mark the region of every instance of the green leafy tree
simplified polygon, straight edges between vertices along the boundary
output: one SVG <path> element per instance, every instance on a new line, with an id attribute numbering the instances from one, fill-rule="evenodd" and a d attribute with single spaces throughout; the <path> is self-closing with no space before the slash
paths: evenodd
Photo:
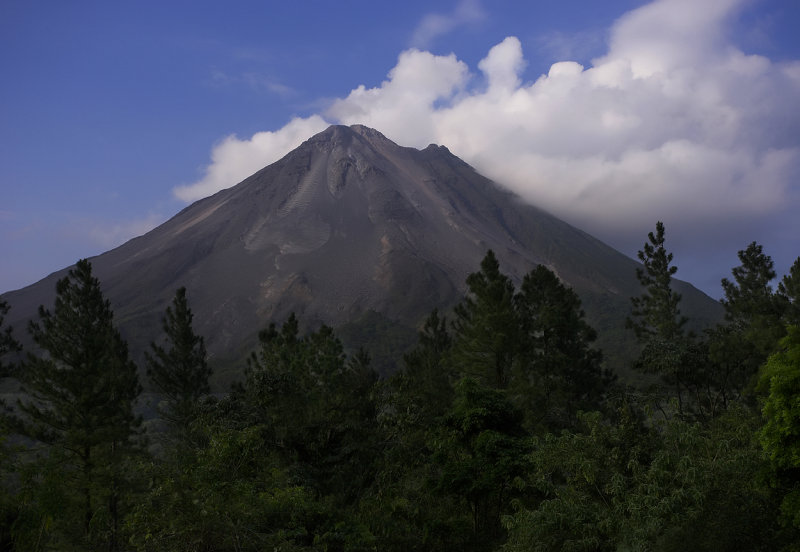
<path id="1" fill-rule="evenodd" d="M 312 550 L 315 520 L 322 515 L 322 509 L 307 490 L 291 482 L 286 472 L 280 465 L 269 443 L 264 426 L 250 426 L 239 430 L 205 426 L 202 430 L 207 436 L 205 443 L 193 456 L 184 456 L 181 463 L 152 463 L 142 469 L 149 473 L 152 483 L 126 520 L 126 528 L 135 549 L 145 552 L 166 551 L 207 551 Z"/>
<path id="2" fill-rule="evenodd" d="M 761 443 L 770 460 L 777 485 L 783 496 L 781 508 L 784 522 L 800 530 L 800 326 L 789 326 L 788 334 L 781 342 L 781 350 L 770 356 L 759 378 L 758 390 L 765 396 L 762 410 L 764 425 L 760 433 Z"/>
<path id="3" fill-rule="evenodd" d="M 452 407 L 445 417 L 441 431 L 432 444 L 434 465 L 438 469 L 433 479 L 435 494 L 451 500 L 459 507 L 448 522 L 450 534 L 443 543 L 443 549 L 490 550 L 503 541 L 505 534 L 500 522 L 502 515 L 510 512 L 512 500 L 519 498 L 515 481 L 526 473 L 530 443 L 523 430 L 521 413 L 511 403 L 502 390 L 491 387 L 476 379 L 466 376 L 457 383 Z"/>
<path id="4" fill-rule="evenodd" d="M 775 508 L 768 489 L 761 483 L 762 455 L 753 437 L 758 421 L 747 409 L 731 409 L 704 426 L 674 417 L 668 421 L 648 419 L 626 402 L 613 420 L 605 420 L 597 413 L 582 414 L 580 431 L 546 435 L 537 442 L 531 455 L 533 467 L 528 482 L 544 498 L 526 505 L 520 500 L 516 513 L 503 518 L 510 537 L 502 550 L 507 552 L 563 550 L 586 551 L 640 550 L 677 551 L 690 549 L 711 551 L 776 550 L 791 540 L 774 522 Z"/>
<path id="5" fill-rule="evenodd" d="M 18 404 L 24 417 L 17 426 L 22 433 L 48 446 L 43 462 L 52 470 L 60 470 L 59 484 L 68 503 L 60 505 L 61 511 L 52 513 L 58 522 L 58 529 L 75 543 L 93 550 L 100 546 L 112 550 L 120 549 L 120 523 L 126 490 L 126 465 L 140 426 L 140 420 L 134 415 L 133 407 L 140 391 L 136 367 L 129 359 L 127 347 L 113 323 L 113 313 L 87 260 L 81 260 L 56 286 L 57 295 L 53 312 L 40 306 L 40 320 L 29 325 L 34 342 L 45 352 L 40 358 L 30 355 L 20 375 L 29 398 Z"/>
<path id="6" fill-rule="evenodd" d="M 467 279 L 468 294 L 455 309 L 454 332 L 453 338 L 454 344 L 451 357 L 453 369 L 459 372 L 481 378 L 494 387 L 503 388 L 508 384 L 515 355 L 519 346 L 518 323 L 514 302 L 514 285 L 508 277 L 500 272 L 499 264 L 494 254 L 490 249 L 481 263 L 480 271 L 469 275 Z"/>
<path id="7" fill-rule="evenodd" d="M 148 375 L 154 386 L 164 397 L 164 405 L 159 409 L 162 416 L 175 427 L 183 431 L 187 430 L 200 399 L 210 392 L 209 380 L 212 370 L 207 364 L 205 347 L 203 338 L 195 334 L 192 326 L 193 314 L 189 307 L 185 288 L 181 287 L 177 290 L 171 306 L 167 308 L 162 323 L 166 344 L 163 346 L 151 343 L 151 352 L 145 354 Z"/>

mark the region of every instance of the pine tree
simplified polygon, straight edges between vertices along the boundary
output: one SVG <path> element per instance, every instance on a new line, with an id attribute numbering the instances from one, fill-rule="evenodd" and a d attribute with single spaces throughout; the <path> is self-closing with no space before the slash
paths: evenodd
<path id="1" fill-rule="evenodd" d="M 158 391 L 163 394 L 166 403 L 160 410 L 161 415 L 177 429 L 186 430 L 191 422 L 197 403 L 202 397 L 210 392 L 209 381 L 211 370 L 207 363 L 203 337 L 195 334 L 192 325 L 193 315 L 188 303 L 185 286 L 176 291 L 171 307 L 167 307 L 162 323 L 163 330 L 166 342 L 164 347 L 151 342 L 151 352 L 145 354 L 148 376 Z"/>
<path id="2" fill-rule="evenodd" d="M 665 231 L 663 222 L 657 221 L 655 233 L 648 232 L 648 240 L 637 255 L 644 267 L 636 269 L 637 277 L 645 291 L 641 296 L 631 298 L 632 314 L 627 321 L 628 328 L 633 329 L 643 349 L 635 364 L 636 368 L 644 372 L 658 374 L 667 384 L 672 386 L 679 405 L 679 413 L 684 414 L 684 395 L 689 387 L 699 387 L 696 350 L 691 335 L 686 333 L 684 327 L 688 320 L 679 310 L 681 295 L 672 289 L 672 277 L 677 271 L 677 267 L 672 265 L 673 255 L 665 247 Z"/>
<path id="3" fill-rule="evenodd" d="M 119 550 L 121 510 L 125 488 L 125 464 L 140 426 L 140 420 L 134 415 L 133 407 L 140 391 L 136 367 L 129 359 L 127 347 L 113 323 L 113 313 L 87 260 L 80 260 L 64 279 L 57 281 L 54 311 L 39 308 L 40 321 L 30 323 L 29 330 L 35 342 L 45 353 L 40 357 L 30 355 L 21 373 L 24 388 L 30 398 L 18 404 L 24 417 L 19 426 L 24 434 L 49 446 L 48 460 L 61 460 L 57 469 L 64 470 L 59 480 L 67 495 L 73 496 L 76 507 L 62 510 L 65 532 L 77 529 L 75 539 L 84 546 L 96 549 L 102 541 L 108 550 Z M 81 519 L 71 523 L 68 518 L 78 513 Z"/>
<path id="4" fill-rule="evenodd" d="M 726 319 L 732 322 L 743 322 L 749 325 L 768 326 L 780 325 L 775 323 L 782 316 L 784 306 L 782 300 L 776 296 L 770 284 L 776 277 L 773 259 L 764 253 L 761 245 L 753 241 L 747 248 L 738 252 L 738 258 L 742 264 L 732 269 L 733 282 L 724 277 L 721 282 L 725 297 L 722 301 L 726 311 Z"/>
<path id="5" fill-rule="evenodd" d="M 539 265 L 524 277 L 521 288 L 515 299 L 521 327 L 521 354 L 511 387 L 520 400 L 520 405 L 529 417 L 533 415 L 541 421 L 546 418 L 561 425 L 580 410 L 593 410 L 599 407 L 605 388 L 613 378 L 601 368 L 602 354 L 589 346 L 596 338 L 596 331 L 585 322 L 580 299 L 574 291 L 564 285 L 553 272 L 543 265 Z"/>
<path id="6" fill-rule="evenodd" d="M 640 341 L 645 342 L 652 338 L 669 341 L 681 336 L 688 319 L 680 314 L 679 303 L 682 296 L 671 288 L 672 277 L 677 271 L 677 267 L 670 264 L 674 256 L 665 249 L 665 231 L 663 222 L 658 221 L 656 225 L 656 233 L 648 232 L 648 241 L 639 252 L 637 256 L 644 266 L 636 270 L 637 278 L 646 291 L 641 296 L 632 298 L 632 318 L 628 318 L 628 324 L 635 332 Z"/>
<path id="7" fill-rule="evenodd" d="M 776 348 L 780 340 L 785 334 L 784 314 L 787 309 L 787 298 L 774 292 L 770 283 L 776 278 L 773 259 L 764 253 L 761 245 L 751 242 L 746 249 L 738 252 L 740 265 L 732 269 L 733 282 L 725 278 L 721 282 L 725 296 L 721 302 L 724 306 L 729 338 L 723 351 L 728 357 L 733 356 L 746 380 L 754 376 L 759 368 Z"/>
<path id="8" fill-rule="evenodd" d="M 401 403 L 394 406 L 400 409 L 397 414 L 402 414 L 408 421 L 425 425 L 437 416 L 442 415 L 449 406 L 452 399 L 451 375 L 444 360 L 452 348 L 452 339 L 447 329 L 447 318 L 439 314 L 438 309 L 434 309 L 425 321 L 423 328 L 418 334 L 418 344 L 413 350 L 403 356 L 404 369 L 394 375 L 388 384 L 393 390 L 393 398 Z"/>
<path id="9" fill-rule="evenodd" d="M 276 450 L 291 472 L 307 486 L 322 494 L 337 494 L 347 500 L 354 500 L 356 495 L 372 476 L 375 452 L 372 448 L 376 414 L 372 390 L 378 377 L 369 365 L 368 355 L 361 351 L 349 359 L 332 329 L 324 325 L 314 332 L 299 338 L 299 322 L 293 313 L 279 330 L 274 324 L 259 334 L 259 348 L 249 359 L 245 383 L 232 394 L 238 402 L 240 424 L 262 424 Z"/>
<path id="10" fill-rule="evenodd" d="M 450 348 L 452 344 L 452 339 L 447 330 L 447 318 L 440 315 L 438 309 L 434 309 L 427 318 L 422 329 L 418 334 L 418 345 L 403 357 L 406 373 L 427 374 L 434 371 L 441 372 L 440 364 L 443 356 Z"/>
<path id="11" fill-rule="evenodd" d="M 515 353 L 518 347 L 518 322 L 514 304 L 514 286 L 509 277 L 500 272 L 499 264 L 494 254 L 490 249 L 480 264 L 481 271 L 468 275 L 467 280 L 468 294 L 455 309 L 452 363 L 455 370 L 480 378 L 495 388 L 503 388 L 508 384 Z"/>

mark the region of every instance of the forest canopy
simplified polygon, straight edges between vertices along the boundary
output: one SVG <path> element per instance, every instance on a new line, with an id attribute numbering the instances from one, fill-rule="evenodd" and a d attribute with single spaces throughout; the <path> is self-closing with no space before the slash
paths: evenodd
<path id="1" fill-rule="evenodd" d="M 57 285 L 55 303 L 27 328 L 37 347 L 22 355 L 13 330 L 2 324 L 9 307 L 0 301 L 0 369 L 22 383 L 21 400 L 3 406 L 0 458 L 0 550 L 212 551 L 279 550 L 359 551 L 700 550 L 796 550 L 800 537 L 800 314 L 800 258 L 778 284 L 772 260 L 755 241 L 738 253 L 739 263 L 723 281 L 725 320 L 701 333 L 691 332 L 671 280 L 677 270 L 660 221 L 639 252 L 641 295 L 632 298 L 628 327 L 638 340 L 640 352 L 633 366 L 643 377 L 635 386 L 614 376 L 619 370 L 594 346 L 597 334 L 587 322 L 578 296 L 544 265 L 535 266 L 516 286 L 490 250 L 466 281 L 466 295 L 451 313 L 432 311 L 421 326 L 415 347 L 402 357 L 400 371 L 381 380 L 371 365 L 369 350 L 346 350 L 332 328 L 323 325 L 306 333 L 295 315 L 262 329 L 238 381 L 226 393 L 210 393 L 214 365 L 195 329 L 190 296 L 180 287 L 164 313 L 162 339 L 152 344 L 141 369 L 133 363 L 89 262 L 82 259 Z M 157 392 L 156 418 L 145 426 L 138 415 L 143 383 Z"/>

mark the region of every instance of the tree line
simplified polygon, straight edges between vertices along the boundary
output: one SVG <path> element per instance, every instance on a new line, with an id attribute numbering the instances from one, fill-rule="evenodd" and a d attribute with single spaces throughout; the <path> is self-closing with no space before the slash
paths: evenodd
<path id="1" fill-rule="evenodd" d="M 3 319 L 9 307 L 0 302 L 0 370 L 22 382 L 21 399 L 3 407 L 0 460 L 0 550 L 336 551 L 711 550 L 798 550 L 800 528 L 800 257 L 776 287 L 773 261 L 756 242 L 739 252 L 739 264 L 723 282 L 725 321 L 698 334 L 689 331 L 671 280 L 677 269 L 665 245 L 665 226 L 659 222 L 639 253 L 642 295 L 632 298 L 628 325 L 642 347 L 635 365 L 646 382 L 635 387 L 618 380 L 593 344 L 597 334 L 586 321 L 579 297 L 545 266 L 534 267 L 517 289 L 490 250 L 467 282 L 467 294 L 451 313 L 431 312 L 397 374 L 379 380 L 364 349 L 348 353 L 327 325 L 303 334 L 296 316 L 262 330 L 240 380 L 224 396 L 211 395 L 204 339 L 195 333 L 186 289 L 180 288 L 164 314 L 162 338 L 145 354 L 145 375 L 158 394 L 158 424 L 147 431 L 135 410 L 143 387 L 89 262 L 82 259 L 58 285 L 53 310 L 43 308 L 28 329 L 39 350 L 17 365 L 2 360 L 18 356 L 21 348 Z"/>

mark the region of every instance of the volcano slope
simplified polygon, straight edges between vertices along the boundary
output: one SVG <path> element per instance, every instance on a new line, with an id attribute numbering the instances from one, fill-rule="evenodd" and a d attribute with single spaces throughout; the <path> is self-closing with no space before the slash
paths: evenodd
<path id="1" fill-rule="evenodd" d="M 614 357 L 630 348 L 632 338 L 624 328 L 630 297 L 642 293 L 635 275 L 637 263 L 578 229 L 533 206 L 528 205 L 478 173 L 443 146 L 431 145 L 422 150 L 398 146 L 375 130 L 357 125 L 351 127 L 333 126 L 307 140 L 295 150 L 235 186 L 192 204 L 158 228 L 90 260 L 114 309 L 118 325 L 136 357 L 160 334 L 160 318 L 178 286 L 186 286 L 195 318 L 195 330 L 205 337 L 211 361 L 233 363 L 255 344 L 257 333 L 271 321 L 281 323 L 292 311 L 310 328 L 322 323 L 343 328 L 346 343 L 370 346 L 376 324 L 400 329 L 398 341 L 403 342 L 434 307 L 447 310 L 463 297 L 466 275 L 477 270 L 487 250 L 494 250 L 503 271 L 518 283 L 535 265 L 545 264 L 581 296 L 589 320 L 602 336 L 598 344 Z M 41 305 L 52 306 L 56 279 L 65 275 L 67 268 L 35 284 L 4 296 L 12 308 L 7 322 L 21 329 Z M 717 320 L 720 305 L 686 283 L 676 282 L 684 312 L 699 324 Z"/>

